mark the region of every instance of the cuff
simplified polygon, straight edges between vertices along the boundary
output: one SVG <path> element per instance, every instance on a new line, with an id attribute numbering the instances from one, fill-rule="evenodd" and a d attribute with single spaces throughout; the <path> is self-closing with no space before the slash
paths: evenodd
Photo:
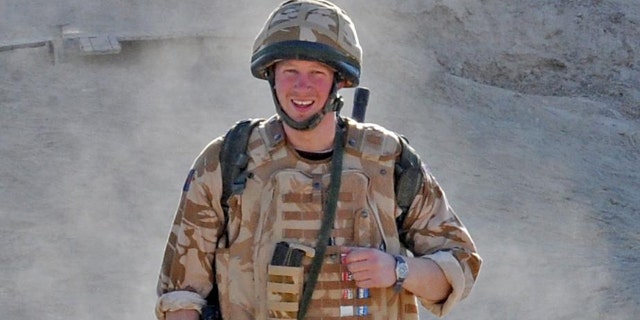
<path id="1" fill-rule="evenodd" d="M 447 280 L 453 289 L 447 298 L 439 302 L 432 301 L 418 298 L 423 306 L 432 313 L 438 317 L 442 317 L 450 312 L 457 302 L 462 299 L 465 289 L 465 276 L 459 262 L 450 252 L 442 251 L 429 255 L 424 256 L 421 258 L 426 258 L 435 262 L 441 269 L 444 273 Z"/>
<path id="2" fill-rule="evenodd" d="M 166 312 L 182 310 L 195 310 L 201 313 L 201 308 L 206 304 L 206 300 L 202 298 L 199 294 L 189 291 L 171 291 L 173 292 L 168 292 L 160 296 L 157 302 L 155 310 L 156 316 L 158 320 L 164 320 Z"/>

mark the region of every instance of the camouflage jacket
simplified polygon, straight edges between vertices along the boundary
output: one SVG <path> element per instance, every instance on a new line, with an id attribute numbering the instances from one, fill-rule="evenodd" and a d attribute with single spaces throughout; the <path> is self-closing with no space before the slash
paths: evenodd
<path id="1" fill-rule="evenodd" d="M 185 308 L 199 310 L 212 287 L 212 278 L 218 282 L 224 318 L 251 319 L 294 318 L 306 272 L 311 259 L 305 256 L 301 267 L 285 268 L 270 265 L 276 243 L 282 240 L 314 248 L 320 226 L 323 203 L 330 175 L 330 160 L 312 161 L 303 158 L 286 143 L 280 120 L 274 117 L 256 128 L 251 135 L 248 148 L 250 159 L 247 170 L 250 174 L 245 191 L 229 198 L 230 212 L 228 228 L 229 247 L 224 246 L 224 216 L 220 205 L 221 179 L 219 156 L 222 138 L 212 141 L 194 162 L 183 191 L 166 248 L 157 289 L 159 299 L 155 310 L 160 320 L 166 312 Z M 449 312 L 455 303 L 468 295 L 479 272 L 481 260 L 467 231 L 449 205 L 444 193 L 430 172 L 425 170 L 423 186 L 413 203 L 400 231 L 396 227 L 395 219 L 400 212 L 394 200 L 393 177 L 395 159 L 399 156 L 400 146 L 397 135 L 379 126 L 348 121 L 347 142 L 343 163 L 343 171 L 336 218 L 332 232 L 333 245 L 328 248 L 307 318 L 326 319 L 365 315 L 371 319 L 418 319 L 417 299 L 435 315 L 441 316 Z M 383 248 L 389 253 L 411 255 L 433 260 L 442 268 L 453 289 L 447 299 L 435 304 L 414 296 L 406 290 L 397 295 L 392 288 L 372 289 L 363 296 L 350 279 L 345 279 L 338 248 L 343 245 L 364 247 Z M 216 275 L 212 274 L 214 260 Z M 399 234 L 406 238 L 400 241 Z"/>

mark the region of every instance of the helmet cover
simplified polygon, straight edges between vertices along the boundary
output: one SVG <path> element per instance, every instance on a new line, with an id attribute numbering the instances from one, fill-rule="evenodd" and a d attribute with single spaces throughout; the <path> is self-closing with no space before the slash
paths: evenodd
<path id="1" fill-rule="evenodd" d="M 319 61 L 335 69 L 339 80 L 344 82 L 344 87 L 354 87 L 358 85 L 361 71 L 362 52 L 353 23 L 343 10 L 329 1 L 313 0 L 291 0 L 283 3 L 271 13 L 264 26 L 256 38 L 254 43 L 251 61 L 251 71 L 254 76 L 261 79 L 268 79 L 268 71 L 278 60 L 293 59 Z"/>

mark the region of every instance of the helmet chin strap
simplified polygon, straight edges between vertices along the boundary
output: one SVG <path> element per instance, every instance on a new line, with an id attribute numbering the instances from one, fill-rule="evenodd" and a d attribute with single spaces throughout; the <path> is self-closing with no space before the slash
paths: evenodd
<path id="1" fill-rule="evenodd" d="M 333 84 L 326 103 L 322 110 L 321 110 L 306 120 L 302 121 L 296 121 L 286 114 L 277 97 L 275 85 L 275 74 L 272 72 L 268 72 L 267 77 L 272 91 L 272 95 L 276 108 L 277 113 L 289 127 L 297 130 L 304 131 L 310 130 L 318 126 L 318 125 L 327 113 L 334 112 L 339 113 L 344 103 L 343 98 L 337 93 L 338 89 L 338 79 L 337 74 L 334 78 Z"/>

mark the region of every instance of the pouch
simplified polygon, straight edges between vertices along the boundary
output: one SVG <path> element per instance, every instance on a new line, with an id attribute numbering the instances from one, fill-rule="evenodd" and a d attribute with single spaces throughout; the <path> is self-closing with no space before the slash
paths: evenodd
<path id="1" fill-rule="evenodd" d="M 296 319 L 302 294 L 304 278 L 304 268 L 301 266 L 297 267 L 293 266 L 268 265 L 267 300 L 267 304 L 269 319 Z"/>

